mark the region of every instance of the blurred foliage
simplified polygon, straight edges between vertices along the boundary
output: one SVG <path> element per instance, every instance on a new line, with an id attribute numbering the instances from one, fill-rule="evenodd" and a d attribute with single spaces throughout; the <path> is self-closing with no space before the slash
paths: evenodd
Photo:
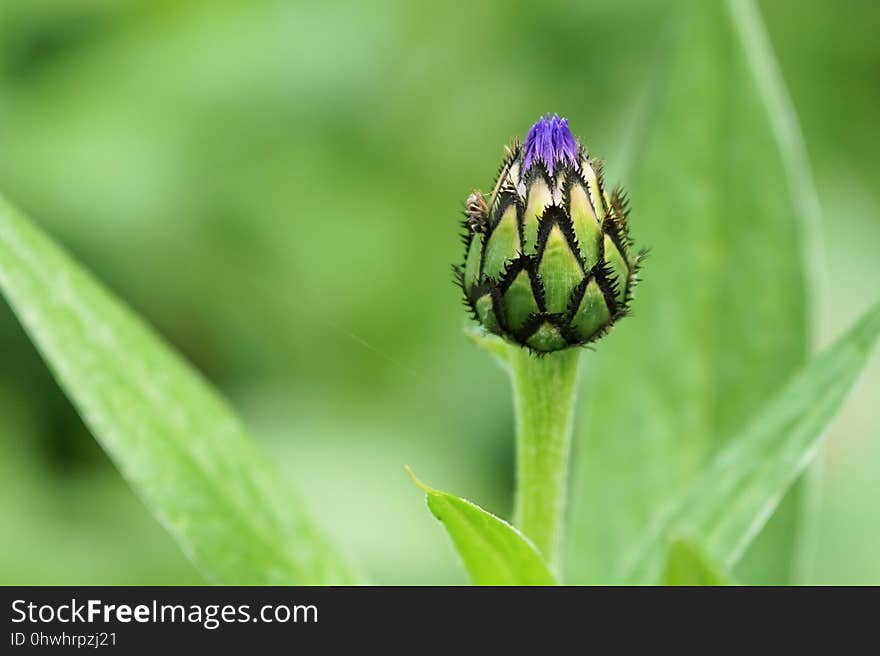
<path id="1" fill-rule="evenodd" d="M 810 217 L 800 217 L 798 199 L 810 193 L 810 185 L 789 185 L 786 158 L 774 133 L 773 120 L 749 59 L 772 63 L 773 55 L 756 46 L 747 52 L 745 35 L 756 33 L 741 17 L 728 10 L 732 3 L 692 0 L 670 14 L 654 90 L 647 98 L 643 134 L 626 177 L 631 204 L 647 217 L 636 234 L 653 248 L 634 309 L 638 320 L 624 323 L 587 363 L 576 455 L 569 558 L 571 577 L 581 582 L 608 582 L 654 516 L 688 488 L 719 448 L 731 441 L 749 419 L 805 360 L 808 352 L 808 316 L 802 259 Z M 800 489 L 793 489 L 735 573 L 745 583 L 786 584 L 799 524 Z M 742 8 L 755 7 L 751 0 L 733 0 Z"/>
<path id="2" fill-rule="evenodd" d="M 154 325 L 228 395 L 337 540 L 378 582 L 463 582 L 449 546 L 403 472 L 403 464 L 495 513 L 508 516 L 512 483 L 512 414 L 505 375 L 461 335 L 463 312 L 448 267 L 460 257 L 456 223 L 461 202 L 473 186 L 487 186 L 506 138 L 523 132 L 540 113 L 558 110 L 609 164 L 625 155 L 642 94 L 652 79 L 666 5 L 645 0 L 541 3 L 278 2 L 87 0 L 0 0 L 0 188 Z M 191 583 L 200 578 L 137 501 L 88 434 L 7 309 L 0 312 L 0 520 L 5 526 L 0 583 Z M 806 136 L 825 216 L 831 306 L 819 331 L 824 341 L 850 323 L 875 299 L 880 237 L 880 133 L 876 129 L 880 48 L 874 30 L 880 7 L 856 1 L 781 3 L 760 3 Z M 880 393 L 880 365 L 876 357 L 862 385 L 835 424 L 823 461 L 823 490 L 809 581 L 879 583 L 880 501 L 880 435 L 871 402 Z M 634 226 L 651 221 L 634 207 Z"/>

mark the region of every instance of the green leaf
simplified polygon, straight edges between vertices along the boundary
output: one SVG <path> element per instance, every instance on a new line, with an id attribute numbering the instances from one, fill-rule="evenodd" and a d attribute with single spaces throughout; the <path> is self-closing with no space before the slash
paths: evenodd
<path id="1" fill-rule="evenodd" d="M 455 546 L 473 583 L 477 585 L 555 585 L 556 581 L 542 557 L 531 541 L 513 526 L 470 502 L 450 494 L 433 489 L 423 484 L 407 469 L 416 484 L 425 491 L 427 504 L 434 516 L 443 523 Z"/>
<path id="2" fill-rule="evenodd" d="M 236 417 L 197 372 L 11 205 L 0 197 L 0 289 L 85 423 L 147 506 L 211 582 L 226 584 L 317 584 L 354 582 L 354 576 L 306 515 L 281 476 L 244 431 Z"/>
<path id="3" fill-rule="evenodd" d="M 716 563 L 710 558 L 694 543 L 687 539 L 679 538 L 672 541 L 668 549 L 666 561 L 661 581 L 664 586 L 721 586 L 734 585 L 731 577 Z"/>
<path id="4" fill-rule="evenodd" d="M 808 349 L 808 309 L 802 262 L 801 188 L 794 186 L 789 155 L 780 151 L 778 134 L 741 37 L 723 3 L 698 1 L 674 4 L 669 61 L 648 116 L 651 120 L 631 178 L 619 181 L 631 190 L 633 235 L 651 249 L 633 307 L 635 317 L 622 322 L 584 361 L 585 386 L 579 410 L 567 570 L 576 583 L 612 582 L 622 555 L 636 543 L 648 523 L 699 474 L 714 451 L 741 428 L 749 416 L 805 361 Z M 749 560 L 759 559 L 746 582 L 782 582 L 788 579 L 798 498 L 791 494 Z"/>
<path id="5" fill-rule="evenodd" d="M 505 342 L 503 338 L 488 332 L 480 326 L 468 323 L 465 327 L 464 331 L 467 337 L 475 344 L 491 354 L 502 368 L 509 371 L 512 351 L 511 345 Z"/>
<path id="6" fill-rule="evenodd" d="M 816 454 L 822 436 L 866 364 L 871 349 L 880 334 L 880 302 L 845 335 L 801 372 L 750 422 L 748 426 L 715 456 L 705 471 L 650 531 L 634 558 L 634 565 L 624 577 L 631 582 L 650 582 L 656 580 L 662 563 L 666 543 L 671 534 L 696 535 L 708 554 L 726 568 L 732 568 L 771 515 L 787 490 Z"/>

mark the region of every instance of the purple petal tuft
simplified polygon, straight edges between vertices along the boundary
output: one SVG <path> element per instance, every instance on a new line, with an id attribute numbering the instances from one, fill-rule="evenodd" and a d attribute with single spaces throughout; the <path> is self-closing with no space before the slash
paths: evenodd
<path id="1" fill-rule="evenodd" d="M 536 160 L 541 160 L 545 165 L 552 176 L 557 163 L 564 165 L 568 164 L 578 167 L 578 145 L 568 126 L 567 118 L 560 118 L 556 113 L 551 117 L 549 112 L 545 117 L 541 117 L 529 130 L 524 145 L 524 175 Z"/>

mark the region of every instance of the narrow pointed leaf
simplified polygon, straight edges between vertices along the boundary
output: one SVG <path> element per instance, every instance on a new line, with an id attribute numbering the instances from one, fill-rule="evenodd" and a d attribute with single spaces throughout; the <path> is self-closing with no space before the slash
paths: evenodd
<path id="1" fill-rule="evenodd" d="M 556 585 L 555 579 L 542 557 L 533 544 L 517 529 L 501 519 L 470 502 L 450 494 L 427 487 L 413 476 L 413 480 L 425 491 L 427 504 L 434 516 L 443 523 L 474 585 Z"/>
<path id="2" fill-rule="evenodd" d="M 496 361 L 503 369 L 508 370 L 510 366 L 511 346 L 500 337 L 487 331 L 481 327 L 471 324 L 467 324 L 464 329 L 465 334 L 472 342 L 492 355 Z"/>
<path id="3" fill-rule="evenodd" d="M 880 304 L 876 304 L 850 331 L 804 369 L 732 440 L 714 457 L 704 473 L 691 485 L 679 501 L 652 527 L 633 560 L 634 564 L 625 577 L 627 581 L 642 583 L 655 581 L 662 565 L 665 547 L 670 535 L 680 533 L 697 537 L 708 554 L 727 569 L 734 566 L 771 515 L 788 489 L 813 458 L 822 436 L 866 364 L 871 349 L 880 334 Z"/>
<path id="4" fill-rule="evenodd" d="M 631 190 L 633 230 L 651 251 L 634 301 L 634 320 L 622 322 L 585 362 L 585 381 L 576 432 L 567 568 L 575 583 L 612 582 L 622 557 L 638 540 L 647 524 L 701 472 L 711 454 L 742 428 L 747 419 L 805 362 L 808 351 L 807 293 L 802 264 L 803 225 L 800 198 L 803 191 L 789 174 L 791 154 L 783 152 L 750 56 L 726 3 L 695 0 L 670 3 L 670 43 L 662 51 L 670 57 L 647 117 L 644 142 L 633 158 L 634 172 L 619 180 Z M 786 582 L 790 565 L 798 500 L 793 492 L 749 556 L 756 564 L 743 582 Z M 612 169 L 608 184 L 618 182 Z"/>
<path id="5" fill-rule="evenodd" d="M 669 547 L 661 584 L 668 586 L 721 586 L 734 585 L 731 577 L 715 562 L 710 558 L 694 543 L 686 539 L 679 538 L 673 541 Z"/>
<path id="6" fill-rule="evenodd" d="M 166 343 L 6 201 L 0 198 L 0 289 L 87 426 L 146 505 L 210 581 L 225 584 L 317 584 L 354 582 L 353 574 L 304 513 L 275 466 L 266 459 L 221 398 Z"/>

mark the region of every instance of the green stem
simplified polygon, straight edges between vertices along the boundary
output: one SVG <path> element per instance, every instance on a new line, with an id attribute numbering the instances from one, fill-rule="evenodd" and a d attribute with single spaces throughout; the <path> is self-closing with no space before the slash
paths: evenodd
<path id="1" fill-rule="evenodd" d="M 517 437 L 517 469 L 514 523 L 539 549 L 553 569 L 558 570 L 558 549 L 563 518 L 578 363 L 581 349 L 572 348 L 538 357 L 521 348 L 511 346 L 509 357 L 515 404 Z"/>

